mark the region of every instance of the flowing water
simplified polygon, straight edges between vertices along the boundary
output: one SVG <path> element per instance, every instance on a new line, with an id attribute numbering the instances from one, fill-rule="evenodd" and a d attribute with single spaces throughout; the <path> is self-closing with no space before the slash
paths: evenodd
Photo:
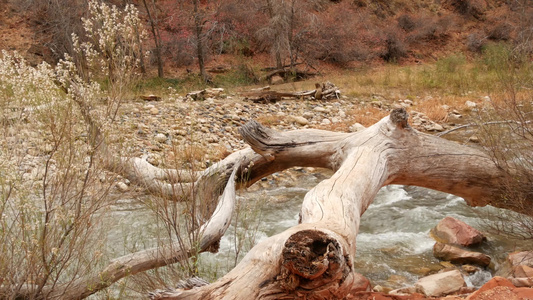
<path id="1" fill-rule="evenodd" d="M 489 212 L 498 213 L 496 208 L 470 208 L 463 199 L 452 195 L 418 187 L 393 185 L 382 188 L 374 201 L 362 217 L 360 231 L 357 240 L 357 252 L 355 267 L 358 272 L 369 278 L 373 285 L 379 285 L 389 288 L 398 288 L 411 285 L 419 278 L 437 271 L 442 268 L 439 260 L 434 258 L 432 249 L 435 242 L 430 236 L 430 229 L 446 216 L 455 217 L 484 232 L 484 223 L 481 217 Z M 235 240 L 245 243 L 257 242 L 297 224 L 300 207 L 306 192 L 319 182 L 329 177 L 332 173 L 311 169 L 298 169 L 272 175 L 248 189 L 239 193 L 238 199 L 241 204 L 240 219 L 248 218 L 244 226 L 248 226 L 247 236 L 243 235 L 241 228 L 237 229 L 237 237 L 233 226 L 229 229 L 221 241 L 220 251 L 216 254 L 206 253 L 201 255 L 202 266 L 201 270 L 213 279 L 222 275 L 234 266 L 235 258 Z M 135 244 L 131 244 L 126 252 L 155 245 L 153 219 L 146 218 L 147 210 L 131 201 L 119 207 L 126 207 L 115 211 L 117 215 L 129 215 L 124 220 L 123 226 L 130 234 L 125 236 L 121 232 L 110 238 L 127 240 L 134 236 Z M 492 257 L 492 265 L 465 278 L 468 285 L 478 287 L 492 277 L 503 265 L 508 253 L 519 250 L 525 246 L 498 236 L 488 235 L 488 240 L 473 250 L 482 252 Z M 239 259 L 244 255 L 245 249 L 238 254 Z"/>

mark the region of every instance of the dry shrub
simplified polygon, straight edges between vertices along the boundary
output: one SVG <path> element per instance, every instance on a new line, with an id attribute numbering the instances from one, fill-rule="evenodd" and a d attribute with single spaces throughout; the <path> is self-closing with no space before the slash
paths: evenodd
<path id="1" fill-rule="evenodd" d="M 487 38 L 496 41 L 506 41 L 510 39 L 513 31 L 513 27 L 508 23 L 504 22 L 493 25 L 490 29 L 489 27 L 487 34 Z"/>
<path id="2" fill-rule="evenodd" d="M 436 18 L 432 16 L 420 16 L 420 17 L 413 19 L 414 28 L 410 31 L 406 37 L 406 41 L 413 44 L 424 42 L 440 40 L 448 36 L 448 32 L 450 28 L 454 24 L 452 18 L 446 16 L 442 17 Z"/>
<path id="3" fill-rule="evenodd" d="M 429 119 L 435 122 L 446 122 L 448 117 L 448 113 L 447 109 L 443 105 L 445 104 L 439 99 L 430 98 L 432 99 L 423 100 L 419 101 L 416 107 L 417 111 L 424 113 Z"/>
<path id="4" fill-rule="evenodd" d="M 485 35 L 478 32 L 476 33 L 472 33 L 468 35 L 466 42 L 467 49 L 472 52 L 479 53 L 481 53 L 486 44 L 487 39 Z"/>
<path id="5" fill-rule="evenodd" d="M 270 126 L 279 125 L 282 120 L 285 118 L 281 116 L 269 115 L 262 115 L 257 118 L 257 121 L 262 124 L 266 126 Z"/>
<path id="6" fill-rule="evenodd" d="M 397 21 L 399 27 L 407 32 L 411 32 L 412 31 L 416 28 L 418 24 L 415 21 L 411 15 L 407 14 L 404 14 L 400 16 Z"/>
<path id="7" fill-rule="evenodd" d="M 479 19 L 483 19 L 486 9 L 486 4 L 484 0 L 446 0 L 442 2 L 444 5 L 449 7 L 459 13 L 465 16 L 472 17 Z"/>
<path id="8" fill-rule="evenodd" d="M 403 39 L 402 34 L 393 28 L 390 28 L 385 35 L 383 49 L 380 55 L 381 58 L 388 62 L 396 62 L 403 58 L 407 56 L 407 48 L 405 44 Z"/>
<path id="9" fill-rule="evenodd" d="M 359 123 L 366 127 L 370 126 L 374 124 L 386 116 L 389 115 L 389 111 L 385 110 L 372 106 L 368 106 L 362 107 L 359 106 L 347 112 L 347 114 L 352 116 L 354 123 Z"/>

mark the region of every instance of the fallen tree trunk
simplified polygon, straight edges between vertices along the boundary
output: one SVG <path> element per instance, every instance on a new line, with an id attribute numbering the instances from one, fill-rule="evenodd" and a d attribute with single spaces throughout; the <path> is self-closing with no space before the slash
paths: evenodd
<path id="1" fill-rule="evenodd" d="M 302 100 L 307 98 L 319 100 L 328 99 L 338 98 L 340 95 L 340 91 L 333 83 L 327 82 L 322 84 L 316 83 L 315 85 L 316 89 L 307 91 L 289 92 L 285 92 L 273 91 L 269 89 L 263 89 L 242 93 L 246 100 L 250 100 L 256 103 L 274 103 L 283 99 L 298 99 Z"/>
<path id="2" fill-rule="evenodd" d="M 204 189 L 208 184 L 215 193 L 208 199 L 217 199 L 218 193 L 249 185 L 270 174 L 296 166 L 328 168 L 336 172 L 331 178 L 320 183 L 307 194 L 302 205 L 300 224 L 266 240 L 253 248 L 235 269 L 213 284 L 188 290 L 154 293 L 152 298 L 187 299 L 293 299 L 305 297 L 309 299 L 338 299 L 350 292 L 359 277 L 352 268 L 356 249 L 355 240 L 359 227 L 360 217 L 373 200 L 380 187 L 389 184 L 418 185 L 462 196 L 471 206 L 491 204 L 505 208 L 505 202 L 499 202 L 502 172 L 487 155 L 481 151 L 433 136 L 421 133 L 409 127 L 405 110 L 400 109 L 365 130 L 354 133 L 339 133 L 320 130 L 301 130 L 278 132 L 251 121 L 240 129 L 242 136 L 251 147 L 236 152 L 195 176 L 184 178 L 179 171 L 148 167 L 144 161 L 118 158 L 112 155 L 102 139 L 94 138 L 95 143 L 99 143 L 109 169 L 125 174 L 130 180 L 146 187 L 157 195 L 163 190 L 170 192 L 177 189 L 176 181 L 192 181 L 191 189 Z M 70 298 L 82 298 L 108 286 L 119 279 L 132 274 L 187 259 L 191 254 L 186 245 L 175 244 L 167 249 L 151 249 L 128 255 L 114 260 L 98 274 L 85 276 L 55 293 Z M 211 250 L 227 227 L 232 208 L 225 209 L 224 221 L 216 223 L 218 207 L 223 204 L 214 202 L 210 217 L 206 216 L 202 231 L 211 232 L 202 243 L 202 250 Z M 94 136 L 100 136 L 97 126 L 89 119 Z"/>
<path id="3" fill-rule="evenodd" d="M 376 124 L 362 131 L 349 134 L 330 133 L 314 130 L 279 133 L 252 122 L 243 127 L 241 132 L 245 139 L 263 159 L 249 165 L 250 183 L 255 179 L 279 170 L 294 166 L 317 166 L 330 168 L 336 172 L 332 177 L 320 183 L 306 194 L 302 206 L 299 224 L 256 245 L 236 267 L 226 275 L 212 284 L 187 290 L 179 290 L 154 294 L 155 299 L 341 299 L 351 291 L 358 277 L 353 268 L 356 249 L 355 241 L 359 229 L 360 217 L 372 202 L 381 187 L 388 184 L 401 184 L 422 186 L 462 196 L 472 206 L 491 204 L 505 208 L 505 203 L 499 202 L 502 172 L 489 157 L 481 151 L 436 137 L 417 132 L 408 125 L 408 114 L 402 109 L 398 109 Z"/>

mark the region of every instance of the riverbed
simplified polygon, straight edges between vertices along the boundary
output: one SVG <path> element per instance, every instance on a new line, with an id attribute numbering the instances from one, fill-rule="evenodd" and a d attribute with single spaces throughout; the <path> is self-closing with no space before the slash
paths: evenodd
<path id="1" fill-rule="evenodd" d="M 485 220 L 493 214 L 498 214 L 500 210 L 492 207 L 476 208 L 469 207 L 462 198 L 436 191 L 412 186 L 391 185 L 382 188 L 373 202 L 363 216 L 357 241 L 356 270 L 370 280 L 373 286 L 380 286 L 386 289 L 394 289 L 412 285 L 421 277 L 437 272 L 444 267 L 439 260 L 434 257 L 432 249 L 435 241 L 430 235 L 430 231 L 443 217 L 450 216 L 459 219 L 485 233 L 488 239 L 473 250 L 482 252 L 493 258 L 490 267 L 482 268 L 465 278 L 469 286 L 479 287 L 496 274 L 505 276 L 505 262 L 508 253 L 528 248 L 523 242 L 510 239 L 491 233 Z M 235 265 L 255 243 L 297 224 L 301 204 L 306 193 L 319 182 L 331 176 L 331 171 L 311 168 L 297 168 L 268 176 L 248 189 L 238 192 L 239 212 L 234 219 L 234 223 L 221 240 L 219 253 L 201 253 L 199 267 L 200 275 L 211 281 L 223 275 Z M 136 199 L 126 199 L 116 204 L 113 214 L 117 224 L 110 234 L 110 239 L 115 241 L 110 248 L 116 255 L 120 255 L 154 246 L 161 240 L 153 213 Z"/>

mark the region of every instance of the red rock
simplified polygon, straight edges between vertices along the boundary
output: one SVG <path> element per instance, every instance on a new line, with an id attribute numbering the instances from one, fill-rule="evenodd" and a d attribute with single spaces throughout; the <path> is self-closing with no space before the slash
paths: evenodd
<path id="1" fill-rule="evenodd" d="M 510 289 L 511 290 L 515 288 L 515 286 L 507 279 L 502 277 L 496 276 L 495 276 L 475 292 L 466 298 L 466 300 L 474 300 L 487 299 L 489 298 L 484 298 L 486 295 L 488 291 L 492 290 L 497 287 L 506 287 Z M 495 300 L 497 299 L 492 299 Z"/>
<path id="2" fill-rule="evenodd" d="M 520 299 L 533 299 L 533 289 L 531 288 L 516 288 L 514 291 Z"/>
<path id="3" fill-rule="evenodd" d="M 445 243 L 458 244 L 464 246 L 468 246 L 478 244 L 486 239 L 484 235 L 476 229 L 461 221 L 451 217 L 446 217 L 438 223 L 436 227 L 433 228 L 431 232 L 437 240 Z"/>
<path id="4" fill-rule="evenodd" d="M 350 293 L 363 292 L 368 292 L 372 289 L 370 281 L 365 277 L 359 273 L 355 273 L 354 280 Z"/>
<path id="5" fill-rule="evenodd" d="M 439 273 L 421 278 L 415 284 L 416 290 L 422 293 L 427 296 L 432 297 L 438 297 L 454 293 L 460 290 L 461 288 L 467 286 L 459 270 L 454 270 L 446 272 Z"/>
<path id="6" fill-rule="evenodd" d="M 490 265 L 491 258 L 483 253 L 465 250 L 458 247 L 437 242 L 434 246 L 433 251 L 435 257 L 440 259 L 454 263 L 463 264 L 476 264 L 484 267 Z"/>

